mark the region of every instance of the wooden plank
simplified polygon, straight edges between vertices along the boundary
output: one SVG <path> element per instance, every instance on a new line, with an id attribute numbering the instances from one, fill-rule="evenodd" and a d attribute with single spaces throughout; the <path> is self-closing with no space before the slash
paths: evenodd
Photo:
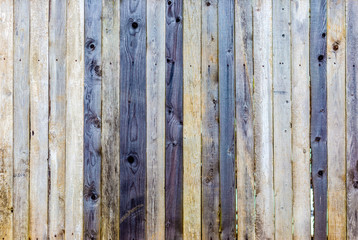
<path id="1" fill-rule="evenodd" d="M 147 184 L 146 235 L 146 239 L 165 239 L 165 110 L 165 53 L 165 10 L 166 2 L 159 0 L 149 0 L 147 3 L 147 70 L 146 74 L 147 78 L 147 111 L 148 115 L 147 120 Z"/>
<path id="2" fill-rule="evenodd" d="M 65 223 L 65 181 L 66 141 L 66 79 L 66 36 L 65 32 L 66 26 L 66 2 L 59 0 L 50 1 L 49 18 L 49 76 L 50 80 L 49 113 L 49 174 L 50 180 L 48 224 L 49 226 L 49 238 L 64 239 Z"/>
<path id="3" fill-rule="evenodd" d="M 183 33 L 183 74 L 184 96 L 183 116 L 184 120 L 183 131 L 183 161 L 184 165 L 183 182 L 183 204 L 184 208 L 183 233 L 184 239 L 196 240 L 201 238 L 201 147 L 201 111 L 200 107 L 201 101 L 201 14 L 201 1 L 191 0 L 184 0 L 183 5 L 183 21 L 184 26 Z"/>
<path id="4" fill-rule="evenodd" d="M 85 65 L 84 78 L 84 140 L 84 190 L 83 194 L 84 208 L 84 237 L 91 239 L 98 239 L 100 234 L 100 213 L 101 199 L 100 195 L 101 183 L 100 184 L 101 176 L 101 74 L 101 26 L 102 0 L 94 0 L 92 1 L 85 1 L 84 10 L 84 39 L 85 43 L 84 58 Z"/>
<path id="5" fill-rule="evenodd" d="M 83 143 L 84 115 L 83 111 L 84 107 L 83 103 L 84 91 L 84 4 L 84 0 L 67 0 L 67 41 L 66 84 L 66 172 L 65 204 L 66 208 L 65 215 L 65 239 L 83 239 L 83 234 L 83 164 L 84 166 L 83 158 Z"/>
<path id="6" fill-rule="evenodd" d="M 273 103 L 274 155 L 274 176 L 275 208 L 275 238 L 280 239 L 292 239 L 292 185 L 291 142 L 291 73 L 290 45 L 291 43 L 290 30 L 290 0 L 278 0 L 273 2 Z"/>
<path id="7" fill-rule="evenodd" d="M 120 239 L 145 239 L 146 180 L 146 70 L 146 5 L 145 1 L 134 2 L 129 0 L 121 0 L 120 14 L 121 18 L 120 23 L 120 65 L 121 69 L 120 74 L 121 93 L 120 98 L 120 195 Z"/>
<path id="8" fill-rule="evenodd" d="M 29 61 L 29 48 L 30 26 L 30 4 L 29 0 L 15 0 L 14 3 L 14 86 L 14 153 L 13 204 L 14 211 L 13 220 L 13 229 L 17 229 L 13 233 L 13 239 L 28 239 L 29 211 L 29 159 L 30 137 L 29 111 L 30 111 Z"/>
<path id="9" fill-rule="evenodd" d="M 353 50 L 358 48 L 358 31 L 357 27 L 358 19 L 356 13 L 358 10 L 358 2 L 353 0 L 347 0 L 347 10 L 346 14 L 347 30 L 346 36 L 347 40 L 346 79 L 346 89 L 347 125 L 346 131 L 347 137 L 346 149 L 347 149 L 347 205 L 347 239 L 355 239 L 358 234 L 358 220 L 356 214 L 358 207 L 358 151 L 358 124 L 357 120 L 358 112 L 358 105 L 357 97 L 358 99 L 357 85 L 358 73 L 357 69 L 358 59 L 357 51 Z"/>
<path id="10" fill-rule="evenodd" d="M 236 231 L 236 197 L 235 164 L 235 97 L 234 64 L 234 0 L 218 1 L 218 32 L 219 38 L 218 42 L 219 60 L 219 129 L 220 127 L 219 136 L 220 182 L 220 200 L 221 212 L 220 216 L 221 234 L 221 239 L 235 239 Z"/>
<path id="11" fill-rule="evenodd" d="M 0 119 L 1 123 L 0 128 L 0 199 L 0 239 L 13 239 L 13 148 L 13 69 L 13 10 L 13 1 L 10 0 L 0 1 L 0 29 L 1 33 L 0 38 L 0 103 Z"/>
<path id="12" fill-rule="evenodd" d="M 47 221 L 48 221 L 48 154 L 48 129 L 49 107 L 48 98 L 49 100 L 48 88 L 49 84 L 48 77 L 48 35 L 49 3 L 45 0 L 40 1 L 30 0 L 30 27 L 31 31 L 30 38 L 30 122 L 31 129 L 30 148 L 30 211 L 29 238 L 34 239 L 44 239 L 48 237 Z"/>
<path id="13" fill-rule="evenodd" d="M 315 1 L 311 0 L 310 5 L 311 16 L 310 23 L 310 65 L 311 87 L 311 134 L 312 175 L 314 206 L 314 239 L 326 239 L 327 209 L 327 107 L 326 100 L 327 96 L 326 87 L 326 68 L 327 64 L 326 59 L 326 33 L 327 29 L 326 24 L 327 19 L 326 14 L 326 0 Z"/>
<path id="14" fill-rule="evenodd" d="M 255 239 L 255 213 L 254 190 L 255 186 L 254 179 L 254 142 L 253 101 L 253 18 L 253 6 L 251 0 L 244 1 L 238 0 L 235 3 L 235 49 L 236 103 L 237 138 L 236 140 L 237 172 L 237 194 L 238 228 L 238 240 Z"/>
<path id="15" fill-rule="evenodd" d="M 218 4 L 218 0 L 202 0 L 202 31 L 201 35 L 202 39 L 202 74 L 203 78 L 201 82 L 202 93 L 201 97 L 202 125 L 202 154 L 201 158 L 202 164 L 202 240 L 220 239 L 220 214 L 219 210 L 220 198 L 219 152 L 219 129 L 218 82 L 219 80 L 218 71 L 218 14 L 217 10 Z"/>
<path id="16" fill-rule="evenodd" d="M 165 82 L 166 80 L 166 101 L 165 110 L 166 114 L 165 133 L 165 154 L 166 162 L 165 167 L 166 171 L 165 194 L 165 209 L 166 239 L 183 239 L 183 35 L 182 12 L 183 0 L 169 0 L 166 5 L 166 27 L 165 31 L 166 45 L 165 52 L 167 60 Z"/>
<path id="17" fill-rule="evenodd" d="M 101 228 L 101 239 L 119 239 L 119 150 L 119 0 L 103 0 L 102 21 L 102 175 Z"/>
<path id="18" fill-rule="evenodd" d="M 346 114 L 345 107 L 345 66 L 346 62 L 345 49 L 346 42 L 345 13 L 345 1 L 339 0 L 328 0 L 327 5 L 327 96 L 327 125 L 328 173 L 328 239 L 346 239 L 346 175 L 345 166 L 346 162 L 345 141 L 345 118 Z"/>
<path id="19" fill-rule="evenodd" d="M 310 191 L 310 148 L 309 139 L 310 101 L 310 94 L 309 90 L 310 86 L 309 65 L 309 0 L 295 0 L 291 2 L 291 51 L 292 91 L 292 157 L 292 174 L 293 196 L 292 210 L 293 224 L 293 239 L 311 239 L 311 234 L 310 226 L 311 224 Z"/>
<path id="20" fill-rule="evenodd" d="M 273 141 L 272 136 L 273 132 L 272 119 L 272 32 L 272 1 L 267 1 L 255 0 L 253 12 L 254 44 L 254 76 L 255 80 L 254 93 L 254 125 L 255 141 L 256 189 L 256 238 L 261 239 L 273 239 L 275 230 L 274 225 L 274 205 L 273 182 Z"/>

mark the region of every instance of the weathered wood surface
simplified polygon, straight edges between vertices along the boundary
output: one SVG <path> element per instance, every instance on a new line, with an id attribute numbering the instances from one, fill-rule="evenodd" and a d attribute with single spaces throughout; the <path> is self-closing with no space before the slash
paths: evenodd
<path id="1" fill-rule="evenodd" d="M 165 5 L 165 1 L 159 0 L 149 0 L 147 3 L 147 69 L 146 73 L 147 89 L 147 181 L 146 239 L 165 239 L 165 204 L 165 110 L 165 68 L 166 64 L 165 57 Z"/>
<path id="2" fill-rule="evenodd" d="M 196 240 L 201 238 L 201 110 L 200 106 L 201 102 L 201 15 L 201 1 L 193 0 L 184 0 L 183 7 L 183 22 L 184 26 L 183 33 L 183 81 L 184 97 L 183 116 L 184 120 L 183 131 L 183 160 L 184 164 L 183 183 L 183 233 L 184 239 Z"/>
<path id="3" fill-rule="evenodd" d="M 310 148 L 309 139 L 310 103 L 310 87 L 309 64 L 309 0 L 295 0 L 291 2 L 291 60 L 292 84 L 291 95 L 292 103 L 291 107 L 292 113 L 292 176 L 293 201 L 292 206 L 293 238 L 298 240 L 302 239 L 311 239 L 311 233 L 310 229 L 311 221 L 310 196 Z"/>
<path id="4" fill-rule="evenodd" d="M 202 240 L 219 239 L 220 235 L 220 212 L 219 208 L 220 200 L 219 150 L 219 98 L 218 56 L 218 12 L 217 14 L 218 0 L 212 0 L 210 1 L 202 0 L 202 29 L 207 29 L 201 33 L 202 41 L 202 64 L 201 101 L 202 137 L 202 151 L 201 155 L 202 167 L 202 216 Z"/>
<path id="5" fill-rule="evenodd" d="M 67 0 L 67 18 L 66 27 L 67 39 L 66 54 L 67 58 L 66 65 L 66 175 L 65 204 L 66 208 L 65 213 L 65 239 L 83 239 L 83 182 L 84 184 L 83 174 L 84 158 L 83 153 L 84 147 L 83 143 L 84 115 L 84 52 L 85 45 L 84 40 L 84 0 Z"/>
<path id="6" fill-rule="evenodd" d="M 347 174 L 346 178 L 347 190 L 347 239 L 355 239 L 358 234 L 358 219 L 356 214 L 358 207 L 358 163 L 358 106 L 358 90 L 357 86 L 358 84 L 357 80 L 358 74 L 357 69 L 358 65 L 358 56 L 357 51 L 351 51 L 351 49 L 358 49 L 358 30 L 357 28 L 358 18 L 356 14 L 358 10 L 358 1 L 347 0 L 346 17 L 347 26 L 346 39 L 347 40 L 346 47 L 347 48 L 346 55 L 346 108 L 347 113 L 346 128 L 346 134 Z"/>
<path id="7" fill-rule="evenodd" d="M 14 149 L 13 142 L 13 80 L 13 64 L 14 60 L 13 49 L 13 9 L 14 5 L 12 0 L 6 0 L 0 2 L 0 73 L 0 123 L 1 121 L 0 130 L 0 206 L 0 239 L 13 239 L 13 193 L 12 189 L 13 183 L 13 153 Z"/>
<path id="8" fill-rule="evenodd" d="M 328 239 L 346 239 L 346 154 L 345 145 L 346 136 L 345 132 L 346 114 L 345 106 L 346 98 L 345 93 L 346 87 L 345 83 L 346 49 L 346 41 L 345 8 L 346 6 L 345 1 L 339 0 L 328 0 L 327 5 L 327 97 L 327 124 L 328 174 Z"/>
<path id="9" fill-rule="evenodd" d="M 50 185 L 49 198 L 48 222 L 49 228 L 49 238 L 64 239 L 65 229 L 65 178 L 66 144 L 66 56 L 66 2 L 59 0 L 50 1 L 49 12 L 49 87 L 49 139 L 49 181 Z"/>
<path id="10" fill-rule="evenodd" d="M 252 17 L 253 6 L 251 0 L 235 0 L 235 64 L 236 98 L 236 112 L 237 130 L 236 149 L 237 183 L 237 197 L 238 227 L 238 240 L 255 239 L 255 202 L 250 200 L 254 198 L 254 146 L 253 97 L 253 25 Z"/>
<path id="11" fill-rule="evenodd" d="M 314 235 L 315 239 L 326 239 L 327 209 L 327 107 L 326 98 L 327 100 L 326 73 L 327 59 L 326 40 L 327 28 L 326 23 L 327 19 L 326 14 L 326 0 L 315 1 L 311 0 L 310 9 L 311 13 L 310 26 L 310 66 L 311 88 L 311 133 L 312 169 L 312 176 L 314 207 Z"/>
<path id="12" fill-rule="evenodd" d="M 166 74 L 165 79 L 166 83 L 165 122 L 165 174 L 165 225 L 166 229 L 165 237 L 168 239 L 183 239 L 183 26 L 182 22 L 183 0 L 172 0 L 167 2 L 166 7 L 165 51 L 166 61 Z"/>
<path id="13" fill-rule="evenodd" d="M 119 0 L 104 0 L 102 8 L 102 87 L 102 184 L 101 193 L 102 197 L 101 202 L 101 239 L 119 239 L 119 170 L 119 93 L 119 70 L 119 6 L 120 8 Z"/>
<path id="14" fill-rule="evenodd" d="M 13 188 L 13 229 L 17 229 L 13 233 L 13 239 L 28 239 L 29 211 L 29 162 L 30 158 L 29 154 L 30 146 L 30 100 L 29 69 L 29 48 L 30 26 L 30 9 L 29 0 L 17 0 L 13 2 L 14 6 L 14 32 L 13 36 L 14 40 L 14 87 L 13 85 L 14 93 L 14 120 L 14 143 Z"/>
<path id="15" fill-rule="evenodd" d="M 120 69 L 120 89 L 121 93 L 120 98 L 120 238 L 125 240 L 130 239 L 145 239 L 146 183 L 146 80 L 146 5 L 145 1 L 134 2 L 129 0 L 122 0 L 120 10 Z"/>
<path id="16" fill-rule="evenodd" d="M 48 138 L 49 98 L 48 89 L 49 85 L 48 72 L 48 34 L 49 4 L 47 0 L 40 1 L 30 0 L 30 64 L 30 121 L 31 130 L 30 147 L 30 207 L 29 238 L 34 239 L 44 239 L 48 238 L 48 216 L 47 212 L 48 208 Z"/>
<path id="17" fill-rule="evenodd" d="M 99 239 L 100 233 L 100 215 L 101 197 L 100 195 L 101 187 L 101 127 L 102 123 L 101 118 L 101 46 L 101 26 L 102 0 L 94 0 L 92 1 L 85 1 L 84 10 L 84 39 L 85 43 L 84 54 L 84 62 L 85 66 L 84 75 L 84 135 L 83 139 L 84 143 L 84 184 L 83 188 L 84 214 L 84 237 L 87 239 Z"/>

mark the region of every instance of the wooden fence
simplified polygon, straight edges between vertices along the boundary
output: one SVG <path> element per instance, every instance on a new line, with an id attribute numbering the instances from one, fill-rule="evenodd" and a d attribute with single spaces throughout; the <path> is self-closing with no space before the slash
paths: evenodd
<path id="1" fill-rule="evenodd" d="M 358 1 L 353 0 L 52 0 L 0 0 L 0 240 L 81 239 L 127 240 L 202 239 L 275 239 L 279 240 L 302 239 L 358 239 Z"/>

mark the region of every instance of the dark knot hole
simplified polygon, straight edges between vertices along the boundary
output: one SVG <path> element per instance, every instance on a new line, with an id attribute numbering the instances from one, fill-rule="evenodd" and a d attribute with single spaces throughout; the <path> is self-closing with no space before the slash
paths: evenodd
<path id="1" fill-rule="evenodd" d="M 127 163 L 133 164 L 135 160 L 136 159 L 132 156 L 128 156 L 127 160 L 129 162 Z"/>
<path id="2" fill-rule="evenodd" d="M 138 27 L 138 23 L 137 22 L 133 22 L 132 24 L 132 28 L 135 29 L 139 28 Z"/>

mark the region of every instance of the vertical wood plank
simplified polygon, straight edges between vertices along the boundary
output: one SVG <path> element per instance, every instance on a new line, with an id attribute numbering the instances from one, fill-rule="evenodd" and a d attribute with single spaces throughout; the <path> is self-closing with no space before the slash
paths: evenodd
<path id="1" fill-rule="evenodd" d="M 357 27 L 358 19 L 356 13 L 358 10 L 358 2 L 353 0 L 347 0 L 347 10 L 346 14 L 347 30 L 347 47 L 346 78 L 347 123 L 346 121 L 347 127 L 346 131 L 347 137 L 347 144 L 346 146 L 347 150 L 346 155 L 347 153 L 347 239 L 355 239 L 358 234 L 358 221 L 356 213 L 358 208 L 358 165 L 358 124 L 357 120 L 358 114 L 358 94 L 357 81 L 358 73 L 357 69 L 358 57 L 356 49 L 358 49 L 358 31 Z"/>
<path id="2" fill-rule="evenodd" d="M 220 239 L 220 214 L 219 210 L 220 198 L 219 152 L 219 108 L 218 103 L 219 99 L 218 84 L 219 79 L 218 72 L 218 15 L 217 10 L 218 4 L 218 0 L 202 0 L 202 31 L 201 35 L 202 39 L 202 74 L 203 78 L 201 82 L 201 90 L 202 132 L 202 154 L 201 158 L 202 164 L 202 240 Z"/>
<path id="3" fill-rule="evenodd" d="M 119 239 L 119 150 L 119 63 L 119 0 L 104 0 L 102 14 L 102 175 L 101 228 L 101 239 L 105 240 L 112 239 Z"/>
<path id="4" fill-rule="evenodd" d="M 101 198 L 100 194 L 101 184 L 100 182 L 101 178 L 101 73 L 101 26 L 102 0 L 94 0 L 92 1 L 85 1 L 84 10 L 84 39 L 85 43 L 84 56 L 85 65 L 84 78 L 84 140 L 84 190 L 83 194 L 84 202 L 84 237 L 90 239 L 99 239 L 100 235 L 100 206 Z"/>
<path id="5" fill-rule="evenodd" d="M 46 239 L 48 236 L 48 229 L 47 225 L 48 217 L 48 130 L 49 106 L 48 99 L 49 99 L 48 90 L 49 83 L 48 74 L 48 32 L 49 4 L 47 0 L 40 1 L 30 0 L 30 27 L 31 31 L 30 36 L 30 110 L 31 137 L 30 140 L 30 216 L 29 237 L 33 239 Z"/>
<path id="6" fill-rule="evenodd" d="M 327 209 L 327 107 L 326 100 L 327 96 L 326 81 L 326 70 L 327 64 L 326 57 L 327 53 L 326 48 L 326 33 L 327 29 L 326 24 L 327 20 L 326 11 L 326 0 L 321 0 L 317 1 L 311 0 L 310 3 L 311 18 L 310 25 L 310 65 L 311 87 L 311 135 L 312 167 L 312 175 L 314 206 L 314 239 L 326 239 Z"/>
<path id="7" fill-rule="evenodd" d="M 168 0 L 166 6 L 166 54 L 166 74 L 165 78 L 166 84 L 166 95 L 165 110 L 166 114 L 165 133 L 165 145 L 166 163 L 165 168 L 166 173 L 165 194 L 165 207 L 166 239 L 183 239 L 183 26 L 182 22 L 183 0 Z"/>
<path id="8" fill-rule="evenodd" d="M 274 181 L 275 203 L 275 238 L 280 239 L 292 239 L 292 185 L 291 140 L 291 70 L 290 47 L 291 43 L 290 22 L 290 0 L 278 0 L 273 2 L 273 103 L 274 155 Z"/>
<path id="9" fill-rule="evenodd" d="M 65 215 L 65 239 L 83 239 L 83 173 L 83 147 L 84 111 L 83 113 L 84 105 L 84 53 L 84 0 L 67 0 L 67 50 L 66 54 L 67 58 L 66 67 L 66 153 L 66 177 L 65 204 L 66 208 Z"/>
<path id="10" fill-rule="evenodd" d="M 189 239 L 194 240 L 201 238 L 201 148 L 201 111 L 200 107 L 201 91 L 201 1 L 191 0 L 184 0 L 183 9 L 183 19 L 184 23 L 183 36 L 183 72 L 184 94 L 184 103 L 183 148 L 184 170 L 183 177 L 184 191 L 183 195 L 184 217 L 184 221 L 183 225 L 184 231 L 183 235 L 185 240 Z"/>
<path id="11" fill-rule="evenodd" d="M 254 76 L 255 80 L 254 95 L 254 126 L 255 140 L 256 188 L 256 238 L 261 239 L 274 239 L 274 205 L 273 182 L 273 141 L 272 136 L 273 132 L 272 119 L 272 1 L 254 0 L 253 16 L 254 38 Z"/>
<path id="12" fill-rule="evenodd" d="M 146 235 L 146 239 L 165 239 L 165 142 L 165 59 L 165 8 L 166 2 L 161 0 L 149 0 L 147 3 L 147 73 L 147 111 L 148 115 L 147 122 L 147 183 Z"/>
<path id="13" fill-rule="evenodd" d="M 253 104 L 253 18 L 253 6 L 251 0 L 235 0 L 235 47 L 236 101 L 237 141 L 236 139 L 237 173 L 237 191 L 238 225 L 238 240 L 255 239 L 255 226 L 254 177 L 254 140 Z"/>
<path id="14" fill-rule="evenodd" d="M 218 43 L 219 59 L 219 115 L 220 119 L 219 124 L 219 136 L 220 182 L 220 189 L 221 223 L 221 239 L 235 239 L 236 231 L 236 215 L 235 160 L 235 93 L 234 70 L 234 0 L 218 1 L 218 19 L 219 39 Z"/>
<path id="15" fill-rule="evenodd" d="M 328 0 L 327 5 L 327 96 L 327 125 L 328 173 L 328 239 L 346 239 L 346 175 L 345 166 L 346 162 L 345 141 L 345 118 L 346 114 L 345 107 L 345 66 L 346 60 L 345 55 L 346 49 L 345 6 L 345 0 Z"/>
<path id="16" fill-rule="evenodd" d="M 293 196 L 292 212 L 293 216 L 293 238 L 298 240 L 311 239 L 311 233 L 310 229 L 311 223 L 310 194 L 310 155 L 309 132 L 310 108 L 310 96 L 309 90 L 310 86 L 309 65 L 309 0 L 295 0 L 291 2 L 291 42 L 292 94 L 292 174 Z"/>
<path id="17" fill-rule="evenodd" d="M 121 77 L 120 82 L 121 86 L 120 105 L 120 194 L 120 239 L 145 239 L 146 179 L 146 70 L 146 1 L 140 1 L 135 2 L 128 0 L 121 0 L 120 43 L 121 47 L 120 50 Z"/>
<path id="18" fill-rule="evenodd" d="M 59 0 L 50 1 L 49 18 L 49 76 L 50 80 L 49 89 L 49 110 L 49 172 L 50 182 L 48 219 L 49 231 L 49 239 L 64 239 L 65 223 L 65 175 L 66 147 L 66 70 L 66 2 Z"/>
<path id="19" fill-rule="evenodd" d="M 13 239 L 13 68 L 13 5 L 13 1 L 10 0 L 0 1 L 0 29 L 1 33 L 0 38 L 0 103 L 0 119 L 1 123 L 0 128 L 0 199 L 0 239 Z"/>
<path id="20" fill-rule="evenodd" d="M 14 223 L 13 228 L 14 229 L 13 236 L 14 239 L 28 239 L 29 213 L 29 161 L 30 139 L 30 128 L 29 113 L 30 109 L 29 62 L 29 48 L 30 26 L 30 4 L 29 0 L 16 0 L 14 3 L 14 86 L 14 153 L 13 204 L 14 212 L 13 219 Z"/>

